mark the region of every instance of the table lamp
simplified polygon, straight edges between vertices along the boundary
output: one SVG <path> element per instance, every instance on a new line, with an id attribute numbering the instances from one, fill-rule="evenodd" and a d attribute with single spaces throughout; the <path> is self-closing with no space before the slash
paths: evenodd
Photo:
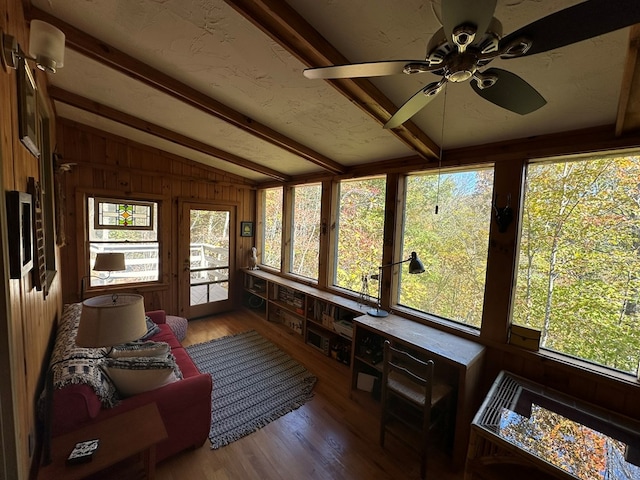
<path id="1" fill-rule="evenodd" d="M 124 253 L 118 252 L 111 252 L 107 253 L 103 252 L 96 254 L 93 270 L 100 272 L 107 272 L 106 277 L 95 277 L 104 280 L 109 279 L 112 271 L 122 271 L 126 270 Z M 90 276 L 86 276 L 81 279 L 80 301 L 84 300 L 85 285 L 86 279 L 90 278 Z"/>
<path id="2" fill-rule="evenodd" d="M 83 302 L 81 316 L 75 343 L 81 347 L 111 347 L 138 339 L 146 333 L 147 329 L 143 297 L 135 294 L 115 294 L 111 295 L 102 295 L 90 298 Z"/>

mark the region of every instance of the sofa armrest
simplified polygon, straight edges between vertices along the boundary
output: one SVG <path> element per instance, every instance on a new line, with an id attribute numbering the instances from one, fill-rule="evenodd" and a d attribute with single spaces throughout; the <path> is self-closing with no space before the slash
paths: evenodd
<path id="1" fill-rule="evenodd" d="M 153 311 L 150 311 L 146 312 L 146 314 L 154 323 L 158 324 L 162 324 L 166 323 L 166 312 L 163 310 L 157 310 Z"/>

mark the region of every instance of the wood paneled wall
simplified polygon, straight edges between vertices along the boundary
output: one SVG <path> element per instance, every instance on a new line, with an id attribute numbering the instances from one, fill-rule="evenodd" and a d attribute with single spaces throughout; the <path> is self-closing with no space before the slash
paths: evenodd
<path id="1" fill-rule="evenodd" d="M 18 279 L 8 279 L 8 259 L 7 232 L 16 225 L 7 225 L 5 192 L 12 190 L 27 191 L 27 178 L 41 179 L 39 161 L 19 142 L 18 129 L 18 104 L 17 71 L 0 69 L 0 150 L 2 193 L 0 204 L 0 216 L 2 257 L 4 265 L 0 325 L 0 412 L 1 435 L 0 444 L 3 453 L 0 457 L 0 478 L 27 479 L 34 456 L 37 424 L 36 403 L 42 387 L 42 369 L 47 357 L 52 332 L 61 308 L 60 273 L 54 278 L 49 294 L 45 299 L 42 292 L 33 287 L 30 274 Z M 21 1 L 16 0 L 0 0 L 0 25 L 5 33 L 13 34 L 24 51 L 28 49 L 28 27 L 23 13 Z M 39 94 L 47 103 L 46 78 L 41 71 L 34 71 Z"/>
<path id="2" fill-rule="evenodd" d="M 65 193 L 64 210 L 66 245 L 61 249 L 63 272 L 62 287 L 64 304 L 79 301 L 80 280 L 86 273 L 85 244 L 84 193 L 89 192 L 119 197 L 145 196 L 162 201 L 160 224 L 160 241 L 162 245 L 162 280 L 159 284 L 132 290 L 144 296 L 146 310 L 163 309 L 172 314 L 180 314 L 178 276 L 183 264 L 179 261 L 178 246 L 179 200 L 229 203 L 237 205 L 237 221 L 255 221 L 255 188 L 250 181 L 180 157 L 132 142 L 104 132 L 63 119 L 57 119 L 57 152 L 62 155 L 64 163 L 76 164 L 62 178 Z M 254 238 L 236 236 L 235 264 L 239 267 L 247 266 L 250 249 L 253 245 Z"/>
<path id="3" fill-rule="evenodd" d="M 635 419 L 640 419 L 640 389 L 637 383 L 616 379 L 608 374 L 599 375 L 596 371 L 598 367 L 582 368 L 568 364 L 560 359 L 554 359 L 549 355 L 543 355 L 506 345 L 501 347 L 488 348 L 485 363 L 485 379 L 488 383 L 484 386 L 487 391 L 500 370 L 506 370 L 544 385 L 555 390 L 560 391 L 596 405 Z"/>

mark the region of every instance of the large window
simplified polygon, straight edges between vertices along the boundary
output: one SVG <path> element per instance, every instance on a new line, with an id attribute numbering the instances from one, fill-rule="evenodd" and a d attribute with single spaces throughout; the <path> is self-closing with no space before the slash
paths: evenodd
<path id="1" fill-rule="evenodd" d="M 604 158 L 548 163 L 535 163 L 528 166 L 524 201 L 516 293 L 512 322 L 541 330 L 541 347 L 553 350 L 633 374 L 637 371 L 640 352 L 640 156 L 614 156 Z"/>
<path id="2" fill-rule="evenodd" d="M 278 187 L 262 190 L 263 239 L 261 263 L 265 265 L 279 269 L 281 268 L 282 226 L 283 219 L 282 215 L 283 211 L 283 187 Z"/>
<path id="3" fill-rule="evenodd" d="M 413 250 L 423 262 L 426 271 L 419 275 L 408 275 L 405 265 L 400 266 L 399 303 L 414 309 L 476 327 L 480 327 L 483 308 L 488 242 L 492 205 L 493 169 L 485 169 L 410 175 L 406 181 L 406 202 L 403 233 L 403 247 L 402 258 L 408 258 Z"/>
<path id="4" fill-rule="evenodd" d="M 337 230 L 337 254 L 335 258 L 335 285 L 354 291 L 369 294 L 368 281 L 368 274 L 376 273 L 382 259 L 386 181 L 386 177 L 376 177 L 364 179 L 341 181 L 339 187 L 339 200 Z"/>
<path id="5" fill-rule="evenodd" d="M 159 272 L 158 212 L 158 203 L 108 198 L 100 198 L 88 197 L 88 230 L 90 257 L 90 264 L 93 268 L 97 253 L 124 252 L 126 270 L 97 275 L 94 271 L 89 277 L 89 285 L 93 287 L 98 286 L 155 281 L 159 280 Z"/>
<path id="6" fill-rule="evenodd" d="M 293 211 L 291 265 L 290 271 L 295 274 L 317 280 L 319 263 L 319 244 L 321 221 L 321 201 L 322 187 L 319 183 L 310 185 L 300 185 L 293 188 Z"/>

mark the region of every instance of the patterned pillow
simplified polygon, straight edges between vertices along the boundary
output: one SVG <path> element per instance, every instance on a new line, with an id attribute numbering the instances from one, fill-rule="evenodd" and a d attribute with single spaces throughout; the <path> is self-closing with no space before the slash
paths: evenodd
<path id="1" fill-rule="evenodd" d="M 163 342 L 145 341 L 143 342 L 131 342 L 113 347 L 108 356 L 112 358 L 135 357 L 159 357 L 166 358 L 170 351 L 169 343 Z"/>
<path id="2" fill-rule="evenodd" d="M 146 316 L 147 332 L 138 340 L 143 341 L 144 341 L 150 338 L 160 332 L 160 328 L 150 317 Z"/>
<path id="3" fill-rule="evenodd" d="M 173 355 L 169 353 L 165 358 L 159 357 L 136 357 L 106 358 L 102 363 L 105 370 L 121 396 L 126 397 L 158 388 L 181 379 L 182 375 Z"/>

